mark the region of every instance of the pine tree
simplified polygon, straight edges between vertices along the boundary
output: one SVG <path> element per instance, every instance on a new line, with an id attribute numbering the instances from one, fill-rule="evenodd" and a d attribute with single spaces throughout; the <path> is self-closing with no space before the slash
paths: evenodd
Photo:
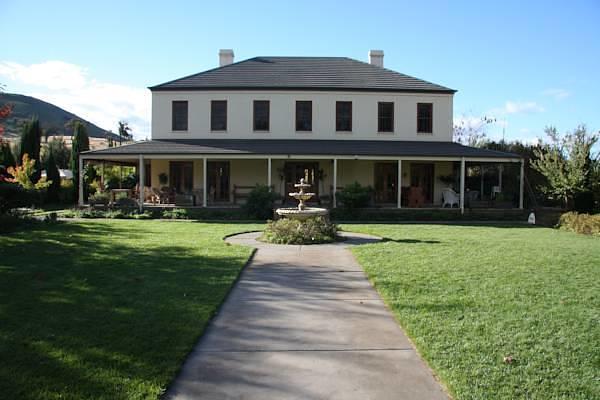
<path id="1" fill-rule="evenodd" d="M 30 178 L 34 184 L 39 181 L 41 174 L 40 152 L 41 142 L 41 131 L 39 121 L 36 117 L 34 117 L 24 125 L 22 131 L 20 139 L 19 154 L 18 161 L 22 160 L 24 153 L 28 155 L 30 159 L 35 161 L 35 168 L 33 174 Z"/>
<path id="2" fill-rule="evenodd" d="M 89 150 L 89 139 L 85 125 L 79 121 L 75 121 L 73 125 L 74 125 L 74 131 L 72 140 L 71 155 L 71 170 L 73 174 L 73 186 L 75 193 L 75 198 L 78 199 L 79 177 L 79 156 L 81 152 Z"/>
<path id="3" fill-rule="evenodd" d="M 48 201 L 52 203 L 58 202 L 59 197 L 60 185 L 60 174 L 55 161 L 53 152 L 51 151 L 48 156 L 46 167 L 46 174 L 47 180 L 52 182 L 48 188 L 47 195 L 48 193 Z"/>
<path id="4" fill-rule="evenodd" d="M 15 159 L 13 155 L 8 141 L 0 140 L 0 166 L 3 166 L 4 168 L 13 167 L 16 165 Z"/>

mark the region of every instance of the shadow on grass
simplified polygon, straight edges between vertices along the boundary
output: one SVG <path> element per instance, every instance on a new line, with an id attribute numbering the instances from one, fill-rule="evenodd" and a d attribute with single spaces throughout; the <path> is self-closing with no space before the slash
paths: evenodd
<path id="1" fill-rule="evenodd" d="M 0 249 L 0 360 L 0 390 L 6 398 L 49 398 L 67 394 L 74 398 L 109 398 L 156 397 L 173 376 L 235 280 L 247 259 L 247 251 L 228 248 L 216 236 L 214 242 L 202 242 L 196 247 L 179 243 L 177 236 L 163 232 L 148 234 L 141 229 L 94 223 L 68 224 L 24 231 L 3 239 Z"/>
<path id="2" fill-rule="evenodd" d="M 391 242 L 405 244 L 436 244 L 443 243 L 437 240 L 430 240 L 408 239 L 394 239 L 387 237 L 383 237 L 385 238 L 382 238 L 381 242 Z"/>

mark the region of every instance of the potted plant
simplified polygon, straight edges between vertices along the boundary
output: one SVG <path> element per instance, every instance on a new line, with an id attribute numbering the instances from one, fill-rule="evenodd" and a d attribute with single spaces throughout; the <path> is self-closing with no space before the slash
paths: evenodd
<path id="1" fill-rule="evenodd" d="M 159 181 L 159 183 L 161 186 L 162 187 L 166 186 L 168 183 L 168 175 L 165 173 L 163 172 L 158 175 Z"/>
<path id="2" fill-rule="evenodd" d="M 438 177 L 439 181 L 443 183 L 447 187 L 452 189 L 456 191 L 455 187 L 456 183 L 456 178 L 454 175 L 450 174 L 451 175 L 443 175 Z"/>

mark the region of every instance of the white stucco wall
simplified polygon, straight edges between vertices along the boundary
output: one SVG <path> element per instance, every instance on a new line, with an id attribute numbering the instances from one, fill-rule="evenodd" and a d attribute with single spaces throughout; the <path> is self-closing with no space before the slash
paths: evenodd
<path id="1" fill-rule="evenodd" d="M 202 92 L 186 91 L 152 92 L 152 139 L 224 138 L 239 139 L 259 139 L 263 138 L 278 139 L 346 139 L 452 141 L 452 132 L 453 96 L 449 94 L 395 93 L 337 92 L 302 91 L 294 92 L 272 91 L 248 91 L 240 92 L 226 91 Z M 228 100 L 228 128 L 226 132 L 210 132 L 210 104 L 211 100 Z M 313 132 L 295 132 L 295 104 L 296 100 L 309 100 L 313 102 Z M 335 107 L 336 101 L 353 101 L 353 111 L 352 132 L 335 132 Z M 253 132 L 253 100 L 270 100 L 270 132 Z M 379 101 L 394 102 L 394 133 L 377 133 L 377 105 Z M 433 134 L 417 134 L 417 106 L 418 102 L 433 103 Z M 172 103 L 176 100 L 188 100 L 188 132 L 172 131 Z"/>

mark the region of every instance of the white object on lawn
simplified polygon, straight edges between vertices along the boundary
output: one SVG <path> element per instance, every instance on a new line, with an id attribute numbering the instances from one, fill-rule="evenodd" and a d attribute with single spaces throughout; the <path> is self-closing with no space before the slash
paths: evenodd
<path id="1" fill-rule="evenodd" d="M 528 219 L 528 223 L 534 225 L 536 224 L 535 212 L 531 212 L 529 215 Z"/>

